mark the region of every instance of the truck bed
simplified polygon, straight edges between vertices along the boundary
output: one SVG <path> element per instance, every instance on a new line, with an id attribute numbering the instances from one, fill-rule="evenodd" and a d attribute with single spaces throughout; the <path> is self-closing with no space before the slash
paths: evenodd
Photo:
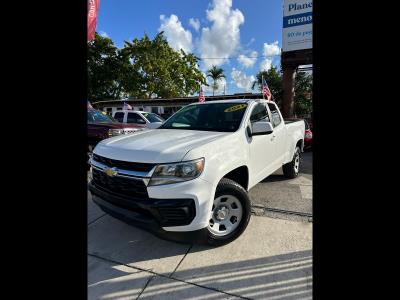
<path id="1" fill-rule="evenodd" d="M 287 119 L 284 119 L 285 124 L 288 124 L 297 122 L 304 121 L 303 119 L 298 119 L 291 118 Z"/>

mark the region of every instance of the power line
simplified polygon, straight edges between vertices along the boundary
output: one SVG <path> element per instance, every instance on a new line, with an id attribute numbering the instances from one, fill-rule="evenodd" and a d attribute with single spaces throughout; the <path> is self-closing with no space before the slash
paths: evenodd
<path id="1" fill-rule="evenodd" d="M 225 57 L 197 57 L 200 59 L 232 59 L 237 58 L 242 55 L 237 55 L 239 56 Z M 243 55 L 244 57 L 249 58 L 267 58 L 267 57 L 271 58 L 274 56 L 268 56 L 264 55 L 258 56 L 247 56 Z M 277 54 L 276 56 L 278 56 Z"/>

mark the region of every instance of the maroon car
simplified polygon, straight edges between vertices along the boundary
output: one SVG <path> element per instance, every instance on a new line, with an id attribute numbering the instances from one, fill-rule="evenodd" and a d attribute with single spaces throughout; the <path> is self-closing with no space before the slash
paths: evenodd
<path id="1" fill-rule="evenodd" d="M 125 124 L 117 122 L 116 120 L 109 116 L 104 114 L 100 111 L 93 109 L 88 109 L 87 113 L 88 125 L 88 139 L 89 151 L 91 152 L 98 142 L 104 139 L 118 135 L 131 133 L 142 129 L 144 127 L 139 125 Z"/>

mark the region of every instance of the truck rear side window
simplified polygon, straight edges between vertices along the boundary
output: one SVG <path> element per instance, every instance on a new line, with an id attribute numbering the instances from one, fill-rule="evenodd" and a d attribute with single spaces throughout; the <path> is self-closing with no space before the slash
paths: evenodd
<path id="1" fill-rule="evenodd" d="M 271 112 L 272 122 L 272 123 L 274 127 L 278 126 L 281 122 L 281 118 L 279 114 L 279 112 L 275 104 L 269 103 L 268 102 L 268 106 Z"/>
<path id="2" fill-rule="evenodd" d="M 127 123 L 140 123 L 144 121 L 139 115 L 135 113 L 129 112 L 127 118 Z"/>
<path id="3" fill-rule="evenodd" d="M 117 121 L 122 123 L 123 121 L 124 116 L 124 112 L 116 112 L 114 116 L 114 119 L 118 120 Z"/>

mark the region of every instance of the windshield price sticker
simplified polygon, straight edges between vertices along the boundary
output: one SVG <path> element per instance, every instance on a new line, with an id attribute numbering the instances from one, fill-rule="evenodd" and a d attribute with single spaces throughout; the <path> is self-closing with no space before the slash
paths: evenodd
<path id="1" fill-rule="evenodd" d="M 232 112 L 243 109 L 247 107 L 247 104 L 238 104 L 240 105 L 235 105 L 228 108 L 224 110 L 225 113 Z"/>

